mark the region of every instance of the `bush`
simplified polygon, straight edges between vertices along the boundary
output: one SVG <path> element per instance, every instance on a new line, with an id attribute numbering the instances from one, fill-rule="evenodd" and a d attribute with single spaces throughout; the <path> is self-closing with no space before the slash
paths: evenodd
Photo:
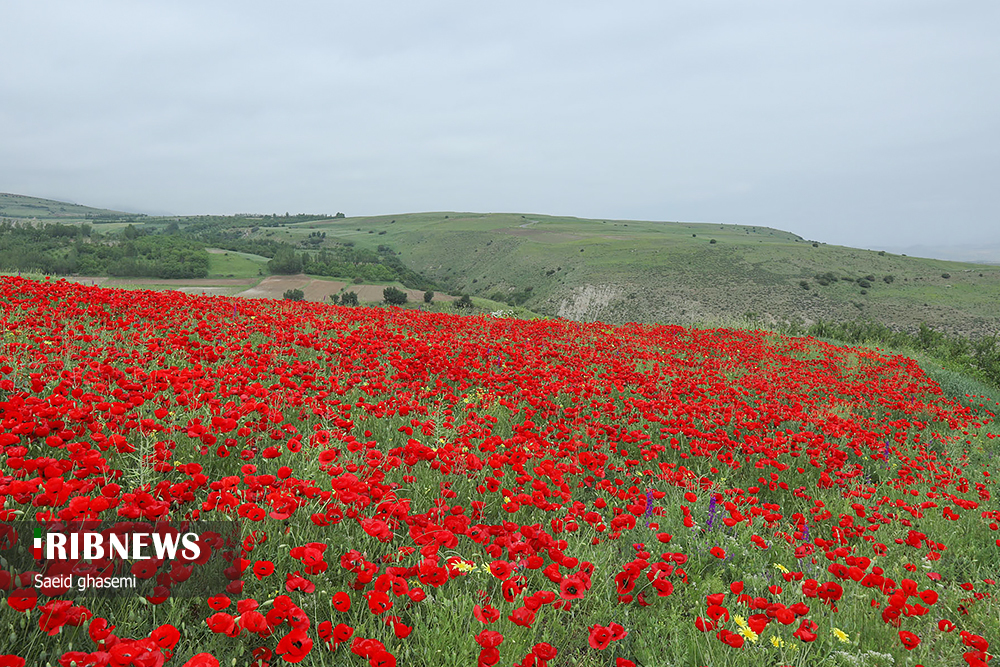
<path id="1" fill-rule="evenodd" d="M 351 291 L 343 294 L 340 299 L 340 304 L 344 306 L 358 306 L 358 297 L 356 292 Z"/>
<path id="2" fill-rule="evenodd" d="M 716 244 L 717 242 L 717 240 L 713 238 L 714 239 L 710 239 L 710 244 Z"/>
<path id="3" fill-rule="evenodd" d="M 817 274 L 815 277 L 816 281 L 822 286 L 827 286 L 837 281 L 838 279 L 836 275 L 831 272 L 827 272 L 823 274 Z"/>
<path id="4" fill-rule="evenodd" d="M 891 284 L 894 280 L 894 276 L 892 275 L 887 275 L 883 277 L 883 281 L 887 284 Z"/>
<path id="5" fill-rule="evenodd" d="M 801 280 L 799 283 L 800 287 L 805 290 L 809 290 L 810 288 L 807 280 Z"/>
<path id="6" fill-rule="evenodd" d="M 294 288 L 296 289 L 290 289 L 285 291 L 283 296 L 285 300 L 300 301 L 304 300 L 304 292 L 300 289 Z"/>
<path id="7" fill-rule="evenodd" d="M 944 279 L 948 279 L 951 277 L 949 273 L 942 273 L 941 276 Z"/>
<path id="8" fill-rule="evenodd" d="M 462 295 L 455 303 L 455 307 L 458 309 L 473 309 L 473 304 L 471 298 L 467 295 Z"/>
<path id="9" fill-rule="evenodd" d="M 862 278 L 857 281 L 858 285 L 863 288 L 870 288 L 871 284 L 868 279 Z"/>
<path id="10" fill-rule="evenodd" d="M 408 299 L 407 294 L 403 291 L 391 286 L 383 289 L 383 296 L 384 302 L 390 305 L 402 305 L 406 303 Z"/>
<path id="11" fill-rule="evenodd" d="M 429 290 L 424 292 L 423 299 L 425 303 L 432 303 L 435 293 L 434 291 Z"/>

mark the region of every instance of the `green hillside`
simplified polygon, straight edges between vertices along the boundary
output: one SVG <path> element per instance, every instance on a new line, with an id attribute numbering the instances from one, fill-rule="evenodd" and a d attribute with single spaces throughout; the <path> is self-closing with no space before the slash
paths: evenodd
<path id="1" fill-rule="evenodd" d="M 569 319 L 612 322 L 725 323 L 747 318 L 767 325 L 867 319 L 913 333 L 922 322 L 935 329 L 970 339 L 1000 332 L 1000 266 L 928 259 L 819 243 L 773 228 L 720 224 L 591 219 L 522 214 L 436 212 L 360 217 L 303 214 L 167 217 L 141 216 L 16 195 L 0 195 L 0 216 L 21 225 L 54 222 L 96 222 L 94 237 L 62 240 L 47 251 L 49 266 L 75 266 L 93 243 L 110 256 L 126 234 L 160 238 L 155 246 L 179 244 L 166 236 L 181 236 L 203 249 L 213 248 L 255 256 L 255 265 L 212 272 L 221 275 L 302 272 L 357 283 L 399 283 L 412 289 L 465 294 Z M 30 268 L 22 262 L 6 262 L 4 270 Z M 120 275 L 147 275 L 138 270 Z"/>
<path id="2" fill-rule="evenodd" d="M 326 231 L 326 243 L 350 241 L 361 247 L 390 246 L 411 269 L 450 289 L 499 300 L 514 300 L 536 311 L 581 320 L 672 322 L 683 323 L 722 321 L 750 313 L 765 322 L 869 319 L 913 330 L 923 321 L 934 328 L 964 335 L 996 334 L 1000 324 L 1000 267 L 912 257 L 813 242 L 777 229 L 737 225 L 586 219 L 537 215 L 449 213 L 443 212 L 299 222 L 279 229 L 272 237 L 296 243 L 315 230 Z"/>
<path id="3" fill-rule="evenodd" d="M 93 221 L 119 221 L 145 218 L 144 215 L 91 207 L 53 200 L 8 193 L 0 193 L 0 218 L 34 219 L 40 221 L 62 222 Z"/>

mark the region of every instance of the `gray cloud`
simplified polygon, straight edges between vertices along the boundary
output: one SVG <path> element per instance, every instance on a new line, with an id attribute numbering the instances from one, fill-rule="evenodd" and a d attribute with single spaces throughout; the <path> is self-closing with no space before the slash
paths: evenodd
<path id="1" fill-rule="evenodd" d="M 488 8 L 461 2 L 285 2 L 9 2 L 0 6 L 5 46 L 0 63 L 0 190 L 70 199 L 93 205 L 178 213 L 299 212 L 387 213 L 426 210 L 516 211 L 602 217 L 711 221 L 775 226 L 823 241 L 868 247 L 1000 242 L 998 94 L 1000 5 L 983 2 L 843 2 L 821 8 L 792 2 L 499 3 Z"/>

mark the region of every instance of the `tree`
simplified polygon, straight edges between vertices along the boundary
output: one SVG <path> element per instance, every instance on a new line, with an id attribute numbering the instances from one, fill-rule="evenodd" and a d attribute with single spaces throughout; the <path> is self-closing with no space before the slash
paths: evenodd
<path id="1" fill-rule="evenodd" d="M 303 266 L 301 257 L 297 255 L 290 246 L 285 246 L 280 248 L 275 252 L 274 256 L 267 264 L 269 271 L 274 274 L 296 274 L 302 271 Z"/>
<path id="2" fill-rule="evenodd" d="M 391 286 L 383 289 L 383 294 L 384 302 L 391 305 L 401 305 L 406 303 L 408 298 L 406 292 Z"/>
<path id="3" fill-rule="evenodd" d="M 304 299 L 304 292 L 300 289 L 295 288 L 284 291 L 284 300 L 300 301 Z"/>
<path id="4" fill-rule="evenodd" d="M 346 306 L 358 306 L 358 297 L 356 292 L 351 291 L 343 294 L 340 300 L 341 305 Z"/>
<path id="5" fill-rule="evenodd" d="M 460 299 L 455 302 L 455 307 L 459 309 L 473 309 L 473 304 L 469 295 L 462 295 Z"/>
<path id="6" fill-rule="evenodd" d="M 429 290 L 424 293 L 423 297 L 424 303 L 432 303 L 433 299 L 435 295 L 434 291 Z"/>

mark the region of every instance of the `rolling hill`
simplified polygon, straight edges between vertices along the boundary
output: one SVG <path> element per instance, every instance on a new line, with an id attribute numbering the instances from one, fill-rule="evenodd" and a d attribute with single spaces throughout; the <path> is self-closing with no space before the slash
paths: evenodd
<path id="1" fill-rule="evenodd" d="M 300 222 L 281 229 L 277 237 L 293 241 L 317 229 L 327 232 L 327 242 L 351 241 L 360 246 L 389 245 L 410 268 L 453 290 L 501 300 L 514 299 L 535 311 L 577 320 L 668 322 L 684 324 L 720 321 L 748 315 L 766 322 L 869 319 L 913 330 L 923 322 L 935 328 L 965 335 L 993 334 L 1000 328 L 1000 267 L 922 258 L 813 242 L 781 230 L 738 225 L 586 219 L 537 215 L 454 213 L 444 212 Z"/>
<path id="2" fill-rule="evenodd" d="M 1000 266 L 921 258 L 881 251 L 824 244 L 773 228 L 722 224 L 592 219 L 509 213 L 428 212 L 365 217 L 299 216 L 142 216 L 17 195 L 0 194 L 0 217 L 64 222 L 101 221 L 100 228 L 112 236 L 131 222 L 147 233 L 179 232 L 211 245 L 226 238 L 244 243 L 289 244 L 299 253 L 316 254 L 335 249 L 378 253 L 378 262 L 399 260 L 418 278 L 443 290 L 518 305 L 538 313 L 582 321 L 678 323 L 724 323 L 747 318 L 765 323 L 870 320 L 913 332 L 922 324 L 967 338 L 996 334 L 1000 329 Z"/>
<path id="3" fill-rule="evenodd" d="M 91 207 L 48 199 L 8 193 L 0 193 L 0 218 L 23 219 L 66 223 L 90 220 L 110 220 L 139 219 L 146 216 L 139 214 Z"/>

